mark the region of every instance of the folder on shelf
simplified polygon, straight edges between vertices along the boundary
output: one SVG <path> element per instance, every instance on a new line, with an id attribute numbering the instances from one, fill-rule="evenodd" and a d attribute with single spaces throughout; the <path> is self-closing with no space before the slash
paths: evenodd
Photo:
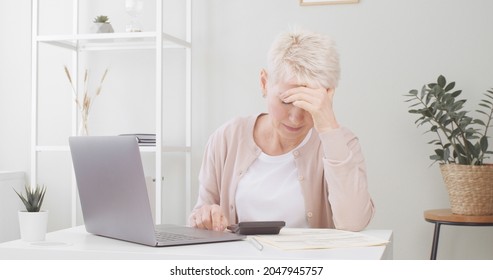
<path id="1" fill-rule="evenodd" d="M 118 136 L 135 136 L 137 139 L 139 145 L 142 146 L 155 146 L 156 144 L 156 134 L 137 133 L 133 134 L 121 134 Z"/>

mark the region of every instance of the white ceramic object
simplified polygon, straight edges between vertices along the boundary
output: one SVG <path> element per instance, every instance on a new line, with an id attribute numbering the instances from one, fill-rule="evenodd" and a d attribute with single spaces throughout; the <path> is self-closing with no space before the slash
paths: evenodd
<path id="1" fill-rule="evenodd" d="M 112 33 L 115 31 L 110 23 L 106 23 L 96 22 L 98 23 L 94 23 L 95 27 L 95 33 Z"/>
<path id="2" fill-rule="evenodd" d="M 32 212 L 23 211 L 19 211 L 19 222 L 21 239 L 28 242 L 39 241 L 44 241 L 45 239 L 47 229 L 48 217 L 48 211 Z"/>

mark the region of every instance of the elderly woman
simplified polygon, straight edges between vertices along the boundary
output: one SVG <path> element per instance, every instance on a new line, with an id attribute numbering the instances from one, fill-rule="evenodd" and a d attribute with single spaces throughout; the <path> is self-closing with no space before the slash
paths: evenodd
<path id="1" fill-rule="evenodd" d="M 333 111 L 334 90 L 337 86 L 340 72 L 338 55 L 333 43 L 329 38 L 319 34 L 299 30 L 282 33 L 272 45 L 268 57 L 268 68 L 260 72 L 260 83 L 263 96 L 266 100 L 268 113 L 234 119 L 221 127 L 209 138 L 199 177 L 200 185 L 198 201 L 189 218 L 190 225 L 199 228 L 222 231 L 229 225 L 244 221 L 283 220 L 288 227 L 334 228 L 355 231 L 365 229 L 374 214 L 374 207 L 368 191 L 365 162 L 357 137 L 348 129 L 340 126 Z"/>

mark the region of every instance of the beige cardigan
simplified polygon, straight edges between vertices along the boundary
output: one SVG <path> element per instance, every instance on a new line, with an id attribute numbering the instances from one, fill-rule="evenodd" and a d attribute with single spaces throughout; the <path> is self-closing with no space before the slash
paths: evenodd
<path id="1" fill-rule="evenodd" d="M 319 228 L 334 228 L 346 230 L 357 231 L 364 229 L 369 223 L 374 213 L 374 207 L 367 187 L 366 168 L 364 158 L 357 137 L 346 128 L 341 128 L 320 134 L 314 130 L 308 142 L 300 148 L 292 151 L 299 174 L 299 178 L 303 191 L 305 206 L 305 214 L 310 227 Z M 195 209 L 205 204 L 219 204 L 230 224 L 237 223 L 235 196 L 238 182 L 245 172 L 262 151 L 253 140 L 253 130 L 258 115 L 246 117 L 237 118 L 220 127 L 209 139 L 205 152 L 199 177 L 200 184 L 199 195 Z"/>

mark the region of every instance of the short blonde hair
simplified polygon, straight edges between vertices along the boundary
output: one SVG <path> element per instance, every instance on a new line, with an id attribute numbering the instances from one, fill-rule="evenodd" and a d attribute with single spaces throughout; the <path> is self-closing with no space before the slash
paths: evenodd
<path id="1" fill-rule="evenodd" d="M 301 84 L 310 83 L 316 83 L 325 88 L 336 88 L 340 77 L 339 55 L 335 47 L 335 43 L 329 37 L 316 33 L 299 29 L 298 28 L 280 34 L 273 43 L 268 54 L 268 65 L 269 79 L 274 82 L 284 81 L 294 78 Z"/>

